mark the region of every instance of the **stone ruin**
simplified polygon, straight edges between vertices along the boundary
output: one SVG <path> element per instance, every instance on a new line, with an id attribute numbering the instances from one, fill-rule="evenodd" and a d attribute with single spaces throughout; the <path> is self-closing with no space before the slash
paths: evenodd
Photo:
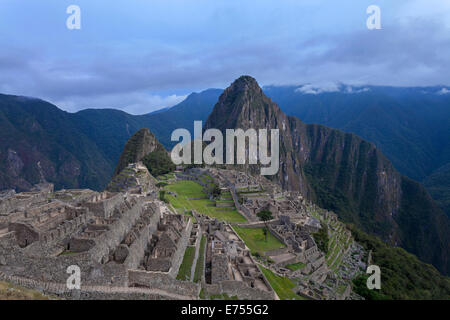
<path id="1" fill-rule="evenodd" d="M 323 282 L 327 278 L 328 269 L 325 258 L 325 256 L 318 248 L 313 238 L 310 233 L 310 229 L 295 223 L 291 222 L 289 216 L 281 216 L 278 222 L 270 224 L 270 229 L 273 235 L 286 245 L 287 248 L 268 253 L 278 266 L 283 266 L 299 262 L 303 263 L 307 266 L 299 271 L 302 273 L 310 274 L 310 278 L 319 283 Z"/>
<path id="2" fill-rule="evenodd" d="M 130 297 L 149 298 L 156 297 L 152 290 L 159 289 L 157 296 L 162 295 L 166 298 L 194 298 L 198 296 L 199 285 L 178 283 L 175 279 L 191 234 L 192 222 L 187 216 L 175 214 L 162 201 L 158 200 L 152 184 L 145 180 L 146 186 L 133 187 L 122 192 L 96 192 L 89 190 L 63 190 L 54 192 L 49 190 L 15 194 L 14 192 L 2 193 L 0 201 L 0 279 L 26 285 L 53 294 L 66 296 L 74 293 L 66 288 L 67 268 L 73 265 L 80 266 L 82 278 L 82 288 L 78 298 L 92 298 L 94 294 L 103 298 L 123 297 L 124 292 L 130 292 Z M 147 270 L 159 272 L 157 276 Z M 147 291 L 147 296 L 140 294 Z"/>
<path id="3" fill-rule="evenodd" d="M 111 192 L 123 192 L 125 191 L 130 193 L 139 194 L 150 192 L 155 190 L 155 181 L 154 177 L 150 174 L 146 166 L 141 162 L 136 163 L 131 163 L 111 180 L 106 189 Z"/>
<path id="4" fill-rule="evenodd" d="M 249 250 L 244 243 L 233 230 L 230 225 L 201 215 L 196 215 L 207 235 L 206 254 L 205 286 L 208 292 L 214 294 L 222 294 L 226 293 L 230 296 L 236 296 L 241 299 L 274 299 L 274 293 L 269 283 L 253 259 Z"/>
<path id="5" fill-rule="evenodd" d="M 183 216 L 179 215 L 167 215 L 162 218 L 158 225 L 157 232 L 153 234 L 152 238 L 147 247 L 145 256 L 142 266 L 148 271 L 156 271 L 169 273 L 173 267 L 174 267 L 181 262 L 176 260 L 180 258 L 176 255 L 180 242 L 184 241 L 183 246 L 186 247 L 187 230 L 187 224 Z"/>

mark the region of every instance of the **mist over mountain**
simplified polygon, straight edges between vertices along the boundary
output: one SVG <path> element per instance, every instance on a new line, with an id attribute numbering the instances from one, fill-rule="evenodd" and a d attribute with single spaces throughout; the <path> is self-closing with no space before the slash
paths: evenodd
<path id="1" fill-rule="evenodd" d="M 278 87 L 270 86 L 264 88 L 265 93 L 280 105 L 287 114 L 299 117 L 303 121 L 309 123 L 317 123 L 355 133 L 379 146 L 383 152 L 387 154 L 397 169 L 412 178 L 421 181 L 435 170 L 444 165 L 450 161 L 450 141 L 448 137 L 450 130 L 450 94 L 440 94 L 442 87 L 414 88 L 376 87 L 372 86 L 357 87 L 343 86 L 340 91 L 311 93 L 316 91 L 303 90 L 305 86 L 295 87 Z"/>
<path id="2" fill-rule="evenodd" d="M 420 87 L 404 88 L 368 86 L 356 87 L 341 85 L 336 87 L 321 89 L 310 86 L 288 86 L 280 87 L 270 86 L 264 88 L 265 93 L 281 106 L 284 112 L 297 117 L 307 123 L 316 123 L 354 133 L 363 138 L 376 144 L 400 172 L 417 181 L 424 182 L 433 197 L 446 212 L 450 216 L 449 200 L 450 196 L 450 188 L 446 188 L 446 170 L 442 169 L 450 164 L 450 97 L 449 90 L 444 87 Z"/>

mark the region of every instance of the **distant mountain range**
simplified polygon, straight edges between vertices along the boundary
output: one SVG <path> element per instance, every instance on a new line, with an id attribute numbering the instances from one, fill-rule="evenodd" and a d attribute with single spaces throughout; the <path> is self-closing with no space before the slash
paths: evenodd
<path id="1" fill-rule="evenodd" d="M 295 116 L 307 123 L 316 123 L 354 133 L 363 138 L 376 144 L 400 172 L 413 179 L 423 183 L 440 206 L 450 217 L 450 90 L 444 87 L 404 88 L 370 86 L 358 87 L 343 85 L 338 85 L 326 88 L 319 88 L 309 85 L 301 86 L 263 86 L 263 91 L 278 104 L 286 114 Z M 42 172 L 47 179 L 55 183 L 57 187 L 88 187 L 101 190 L 107 184 L 125 143 L 139 128 L 149 128 L 168 150 L 175 144 L 170 141 L 171 132 L 177 128 L 186 128 L 193 131 L 193 120 L 206 121 L 223 89 L 209 89 L 199 93 L 193 93 L 178 105 L 145 115 L 136 116 L 112 109 L 87 109 L 74 114 L 66 113 L 40 100 L 0 95 L 0 115 L 4 123 L 0 130 L 10 127 L 15 127 L 6 133 L 5 138 L 17 130 L 27 137 L 31 132 L 23 132 L 14 122 L 14 112 L 20 113 L 24 118 L 33 117 L 39 124 L 43 115 L 39 115 L 37 105 L 52 110 L 66 120 L 59 124 L 56 120 L 50 131 L 61 127 L 68 118 L 84 137 L 97 146 L 97 159 L 91 163 L 86 159 L 78 159 L 77 151 L 70 152 L 70 145 L 60 145 L 56 150 L 64 150 L 80 163 L 73 167 L 80 167 L 80 172 L 67 172 L 62 166 L 64 157 L 52 160 L 54 172 Z M 0 187 L 25 190 L 42 177 L 33 156 L 24 160 L 34 162 L 33 169 L 28 166 L 22 174 L 16 172 L 21 166 L 20 160 L 13 166 L 16 158 L 13 146 L 8 153 L 8 144 L 6 139 L 0 145 L 0 166 L 10 173 L 0 174 Z M 93 170 L 97 164 L 106 169 L 100 170 Z M 41 130 L 47 130 L 44 122 Z M 5 163 L 9 156 L 9 168 Z M 15 165 L 19 166 L 15 170 L 10 171 Z M 58 152 L 53 149 L 45 152 Z M 41 147 L 49 144 L 45 141 Z M 90 178 L 85 176 L 92 172 Z"/>
<path id="2" fill-rule="evenodd" d="M 0 95 L 0 190 L 12 188 L 18 191 L 27 191 L 35 184 L 44 180 L 55 184 L 55 188 L 90 188 L 96 190 L 103 190 L 110 180 L 125 144 L 130 137 L 141 128 L 150 128 L 166 148 L 171 145 L 170 136 L 174 128 L 192 128 L 194 120 L 205 120 L 222 90 L 210 89 L 199 94 L 193 93 L 184 101 L 166 111 L 137 116 L 113 109 L 88 109 L 75 113 L 68 113 L 43 100 L 18 96 Z"/>
<path id="3" fill-rule="evenodd" d="M 257 100 L 269 108 L 273 116 L 268 123 L 275 126 L 283 118 L 291 133 L 284 135 L 283 172 L 278 178 L 285 187 L 303 191 L 323 207 L 335 210 L 345 221 L 354 223 L 369 232 L 377 234 L 392 243 L 401 245 L 425 261 L 431 262 L 443 272 L 448 274 L 449 227 L 448 221 L 422 186 L 398 173 L 396 169 L 413 179 L 423 182 L 442 208 L 449 212 L 450 194 L 450 96 L 442 87 L 422 88 L 362 87 L 339 86 L 323 89 L 307 85 L 293 87 L 263 87 L 264 93 L 280 106 L 281 110 L 262 94 Z M 0 189 L 14 188 L 18 191 L 28 191 L 33 184 L 45 181 L 54 183 L 57 188 L 91 188 L 97 190 L 105 188 L 111 178 L 126 141 L 140 128 L 148 128 L 167 149 L 174 145 L 170 140 L 171 132 L 178 127 L 192 130 L 194 120 L 209 121 L 209 125 L 231 120 L 229 112 L 212 112 L 223 91 L 219 89 L 210 89 L 203 92 L 189 95 L 186 100 L 175 106 L 159 112 L 137 116 L 113 109 L 89 109 L 69 114 L 42 100 L 0 94 Z M 302 141 L 310 152 L 305 154 L 296 149 Z M 318 123 L 356 134 L 349 134 L 320 125 L 306 125 L 306 123 Z M 302 153 L 309 161 L 302 160 Z M 357 136 L 376 144 L 368 143 Z"/>

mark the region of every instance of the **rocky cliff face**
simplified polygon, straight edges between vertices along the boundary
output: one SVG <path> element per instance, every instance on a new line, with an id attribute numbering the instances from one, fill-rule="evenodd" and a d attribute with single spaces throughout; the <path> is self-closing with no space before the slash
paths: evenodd
<path id="1" fill-rule="evenodd" d="M 114 176 L 118 174 L 130 164 L 139 162 L 147 155 L 152 152 L 161 150 L 165 150 L 164 148 L 155 137 L 147 128 L 143 128 L 136 132 L 128 141 L 125 146 L 118 163 L 114 173 Z"/>
<path id="2" fill-rule="evenodd" d="M 377 234 L 390 243 L 402 246 L 416 254 L 425 261 L 432 263 L 444 273 L 448 273 L 449 240 L 450 224 L 442 212 L 434 204 L 422 186 L 412 181 L 405 182 L 405 178 L 400 175 L 386 158 L 373 144 L 363 140 L 356 135 L 318 125 L 308 125 L 296 118 L 286 116 L 275 103 L 264 94 L 255 79 L 244 75 L 236 80 L 220 97 L 205 125 L 205 129 L 216 128 L 223 132 L 227 129 L 280 129 L 280 170 L 274 178 L 286 189 L 299 191 L 323 207 L 337 212 L 344 221 L 354 223 L 369 232 Z M 259 165 L 246 165 L 245 169 L 259 174 Z M 410 195 L 413 189 L 414 196 Z"/>

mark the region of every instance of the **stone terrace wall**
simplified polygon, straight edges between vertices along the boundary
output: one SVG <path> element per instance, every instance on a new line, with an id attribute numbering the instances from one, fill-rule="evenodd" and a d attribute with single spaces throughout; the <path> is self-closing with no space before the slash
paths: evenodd
<path id="1" fill-rule="evenodd" d="M 59 283 L 40 281 L 14 276 L 10 276 L 0 271 L 0 280 L 19 285 L 23 287 L 40 291 L 47 295 L 58 296 L 66 299 L 83 300 L 152 300 L 185 299 L 195 299 L 195 297 L 187 296 L 177 293 L 171 293 L 163 290 L 140 288 L 132 288 L 120 286 L 86 286 L 82 284 L 80 290 L 72 290 L 68 289 L 65 283 Z"/>
<path id="2" fill-rule="evenodd" d="M 248 228 L 261 228 L 265 227 L 265 223 L 262 221 L 254 221 L 256 222 L 242 223 L 236 223 L 239 227 Z M 267 222 L 268 225 L 277 224 L 279 221 L 279 219 L 274 219 Z"/>
<path id="3" fill-rule="evenodd" d="M 86 210 L 85 212 L 74 218 L 70 220 L 66 220 L 61 223 L 57 228 L 50 230 L 44 233 L 39 236 L 39 240 L 44 244 L 48 244 L 56 242 L 61 240 L 68 236 L 73 234 L 77 232 L 80 228 L 86 225 L 92 214 Z"/>
<path id="4" fill-rule="evenodd" d="M 29 257 L 16 251 L 11 254 L 6 256 L 6 266 L 0 268 L 7 274 L 25 278 L 38 279 L 42 281 L 49 282 L 65 283 L 69 276 L 66 269 L 70 266 L 75 265 L 80 267 L 82 284 L 88 284 L 95 285 L 113 283 L 117 285 L 126 285 L 127 278 L 127 274 L 125 266 L 115 263 L 109 263 L 105 265 L 93 262 L 87 252 L 76 254 L 63 255 L 55 257 L 35 256 Z M 26 269 L 21 268 L 21 266 L 26 266 Z"/>
<path id="5" fill-rule="evenodd" d="M 124 194 L 123 193 L 119 193 L 115 194 L 109 195 L 111 197 L 101 200 L 97 202 L 88 202 L 84 204 L 94 215 L 101 217 L 108 218 L 113 214 L 114 208 L 115 208 L 124 201 Z"/>
<path id="6" fill-rule="evenodd" d="M 15 236 L 15 232 L 10 232 L 0 235 L 0 259 L 2 256 L 4 260 L 4 255 L 9 254 L 10 254 L 13 248 L 17 247 Z"/>
<path id="7" fill-rule="evenodd" d="M 102 262 L 109 256 L 109 252 L 115 249 L 122 241 L 125 236 L 131 229 L 134 225 L 140 216 L 143 209 L 142 205 L 138 202 L 130 209 L 121 216 L 122 217 L 110 225 L 110 229 L 102 234 L 97 238 L 95 239 L 96 245 L 89 251 L 93 260 L 97 262 Z"/>
<path id="8" fill-rule="evenodd" d="M 177 280 L 168 275 L 168 273 L 155 272 L 151 272 L 138 270 L 128 270 L 128 286 L 144 286 L 151 289 L 160 289 L 179 294 L 192 297 L 192 299 L 197 299 L 201 289 L 199 285 L 195 283 L 187 281 L 183 281 Z"/>
<path id="9" fill-rule="evenodd" d="M 227 281 L 222 281 L 216 284 L 208 285 L 210 284 L 205 284 L 205 288 L 209 295 L 218 295 L 227 294 L 229 297 L 236 296 L 241 300 L 247 299 L 248 300 L 271 300 L 275 299 L 275 295 L 273 291 L 265 291 L 254 288 L 247 286 L 244 282 L 231 280 L 225 280 Z"/>
<path id="10" fill-rule="evenodd" d="M 181 173 L 176 173 L 176 176 L 178 180 L 186 180 L 195 182 L 201 185 L 202 187 L 207 188 L 210 186 L 206 184 L 196 177 L 195 177 Z"/>
<path id="11" fill-rule="evenodd" d="M 230 184 L 229 185 L 230 193 L 231 193 L 233 200 L 235 204 L 236 209 L 242 213 L 247 220 L 251 222 L 257 220 L 255 216 L 246 208 L 239 203 L 237 194 L 234 186 Z"/>
<path id="12" fill-rule="evenodd" d="M 161 216 L 160 209 L 156 207 L 152 216 L 151 215 L 150 223 L 142 231 L 138 239 L 133 242 L 129 249 L 129 253 L 124 263 L 128 269 L 137 269 L 140 263 L 144 256 L 145 250 L 147 246 L 150 236 L 157 230 L 157 226 Z"/>
<path id="13" fill-rule="evenodd" d="M 193 222 L 192 224 L 192 219 L 189 219 L 186 228 L 185 228 L 182 236 L 179 241 L 177 245 L 177 249 L 172 259 L 172 265 L 168 273 L 171 277 L 175 278 L 177 275 L 183 259 L 184 257 L 185 251 L 189 241 L 191 233 Z"/>
<path id="14" fill-rule="evenodd" d="M 24 209 L 28 206 L 34 203 L 40 202 L 46 200 L 49 194 L 44 192 L 35 192 L 31 193 L 16 194 L 8 198 L 2 199 L 0 201 L 0 213 L 8 213 L 15 210 L 19 208 Z"/>

